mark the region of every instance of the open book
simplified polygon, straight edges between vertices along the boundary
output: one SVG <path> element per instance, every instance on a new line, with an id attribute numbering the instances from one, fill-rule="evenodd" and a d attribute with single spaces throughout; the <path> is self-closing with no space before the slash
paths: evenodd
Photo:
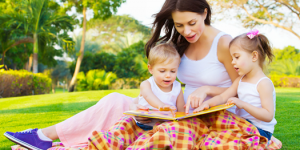
<path id="1" fill-rule="evenodd" d="M 182 119 L 196 116 L 209 113 L 218 111 L 230 108 L 231 107 L 235 105 L 233 104 L 230 105 L 225 104 L 221 105 L 215 106 L 197 113 L 191 113 L 187 114 L 184 112 L 175 112 L 175 117 L 173 116 L 171 111 L 167 111 L 151 110 L 139 110 L 127 111 L 123 113 L 127 115 L 139 116 L 143 117 L 160 119 L 169 120 L 174 120 L 176 121 Z"/>

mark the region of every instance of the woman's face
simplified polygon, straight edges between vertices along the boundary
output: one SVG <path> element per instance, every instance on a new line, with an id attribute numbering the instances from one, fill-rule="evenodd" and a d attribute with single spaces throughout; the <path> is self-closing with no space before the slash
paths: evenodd
<path id="1" fill-rule="evenodd" d="M 174 11 L 172 14 L 172 16 L 176 30 L 190 43 L 194 43 L 198 41 L 204 30 L 205 26 L 204 20 L 206 19 L 206 14 L 207 16 L 206 9 L 204 13 L 200 15 L 200 14 L 194 12 L 190 12 L 186 11 L 187 12 Z"/>

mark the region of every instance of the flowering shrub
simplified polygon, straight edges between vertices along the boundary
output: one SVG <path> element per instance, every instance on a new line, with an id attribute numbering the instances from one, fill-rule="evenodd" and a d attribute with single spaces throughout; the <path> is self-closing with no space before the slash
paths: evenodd
<path id="1" fill-rule="evenodd" d="M 20 71 L 14 70 L 10 70 L 6 71 L 4 70 L 0 70 L 0 96 L 3 97 L 8 97 L 21 96 L 30 95 L 35 94 L 33 95 L 49 93 L 51 89 L 51 79 L 46 76 L 46 75 L 39 73 L 34 74 L 25 70 L 18 70 Z"/>

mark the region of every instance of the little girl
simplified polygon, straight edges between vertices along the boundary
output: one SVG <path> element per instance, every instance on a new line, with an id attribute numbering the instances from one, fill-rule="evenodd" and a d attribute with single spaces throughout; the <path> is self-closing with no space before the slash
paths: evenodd
<path id="1" fill-rule="evenodd" d="M 233 66 L 240 76 L 234 82 L 231 87 L 230 87 L 220 95 L 216 96 L 209 100 L 202 103 L 201 106 L 194 110 L 194 113 L 210 107 L 225 103 L 230 104 L 235 104 L 237 107 L 236 114 L 244 118 L 249 122 L 256 126 L 261 136 L 265 136 L 269 141 L 274 131 L 274 127 L 277 122 L 274 117 L 275 115 L 275 103 L 276 99 L 275 90 L 272 81 L 265 75 L 263 71 L 263 67 L 266 57 L 268 57 L 269 61 L 272 61 L 273 56 L 269 42 L 267 38 L 263 34 L 258 34 L 258 29 L 253 31 L 240 35 L 233 39 L 230 43 L 230 52 L 233 60 L 232 61 Z M 238 95 L 238 98 L 234 97 L 234 96 Z"/>
<path id="2" fill-rule="evenodd" d="M 168 108 L 175 110 L 182 112 L 184 111 L 184 103 L 183 93 L 181 88 L 181 84 L 176 80 L 177 72 L 180 62 L 180 56 L 177 51 L 172 45 L 168 44 L 160 44 L 151 49 L 148 59 L 148 67 L 149 71 L 153 76 L 147 80 L 142 82 L 140 86 L 140 94 L 138 99 L 138 104 L 146 107 L 151 109 Z M 152 119 L 151 123 L 143 124 L 136 121 L 137 125 L 141 128 L 145 130 L 152 130 L 155 123 L 162 120 L 156 119 Z"/>

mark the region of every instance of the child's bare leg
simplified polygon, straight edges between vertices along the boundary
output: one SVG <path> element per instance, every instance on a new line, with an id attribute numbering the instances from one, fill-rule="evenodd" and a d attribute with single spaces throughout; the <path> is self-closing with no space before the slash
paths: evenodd
<path id="1" fill-rule="evenodd" d="M 55 125 L 45 128 L 41 129 L 42 133 L 49 138 L 53 140 L 55 140 L 59 138 L 57 133 Z"/>

